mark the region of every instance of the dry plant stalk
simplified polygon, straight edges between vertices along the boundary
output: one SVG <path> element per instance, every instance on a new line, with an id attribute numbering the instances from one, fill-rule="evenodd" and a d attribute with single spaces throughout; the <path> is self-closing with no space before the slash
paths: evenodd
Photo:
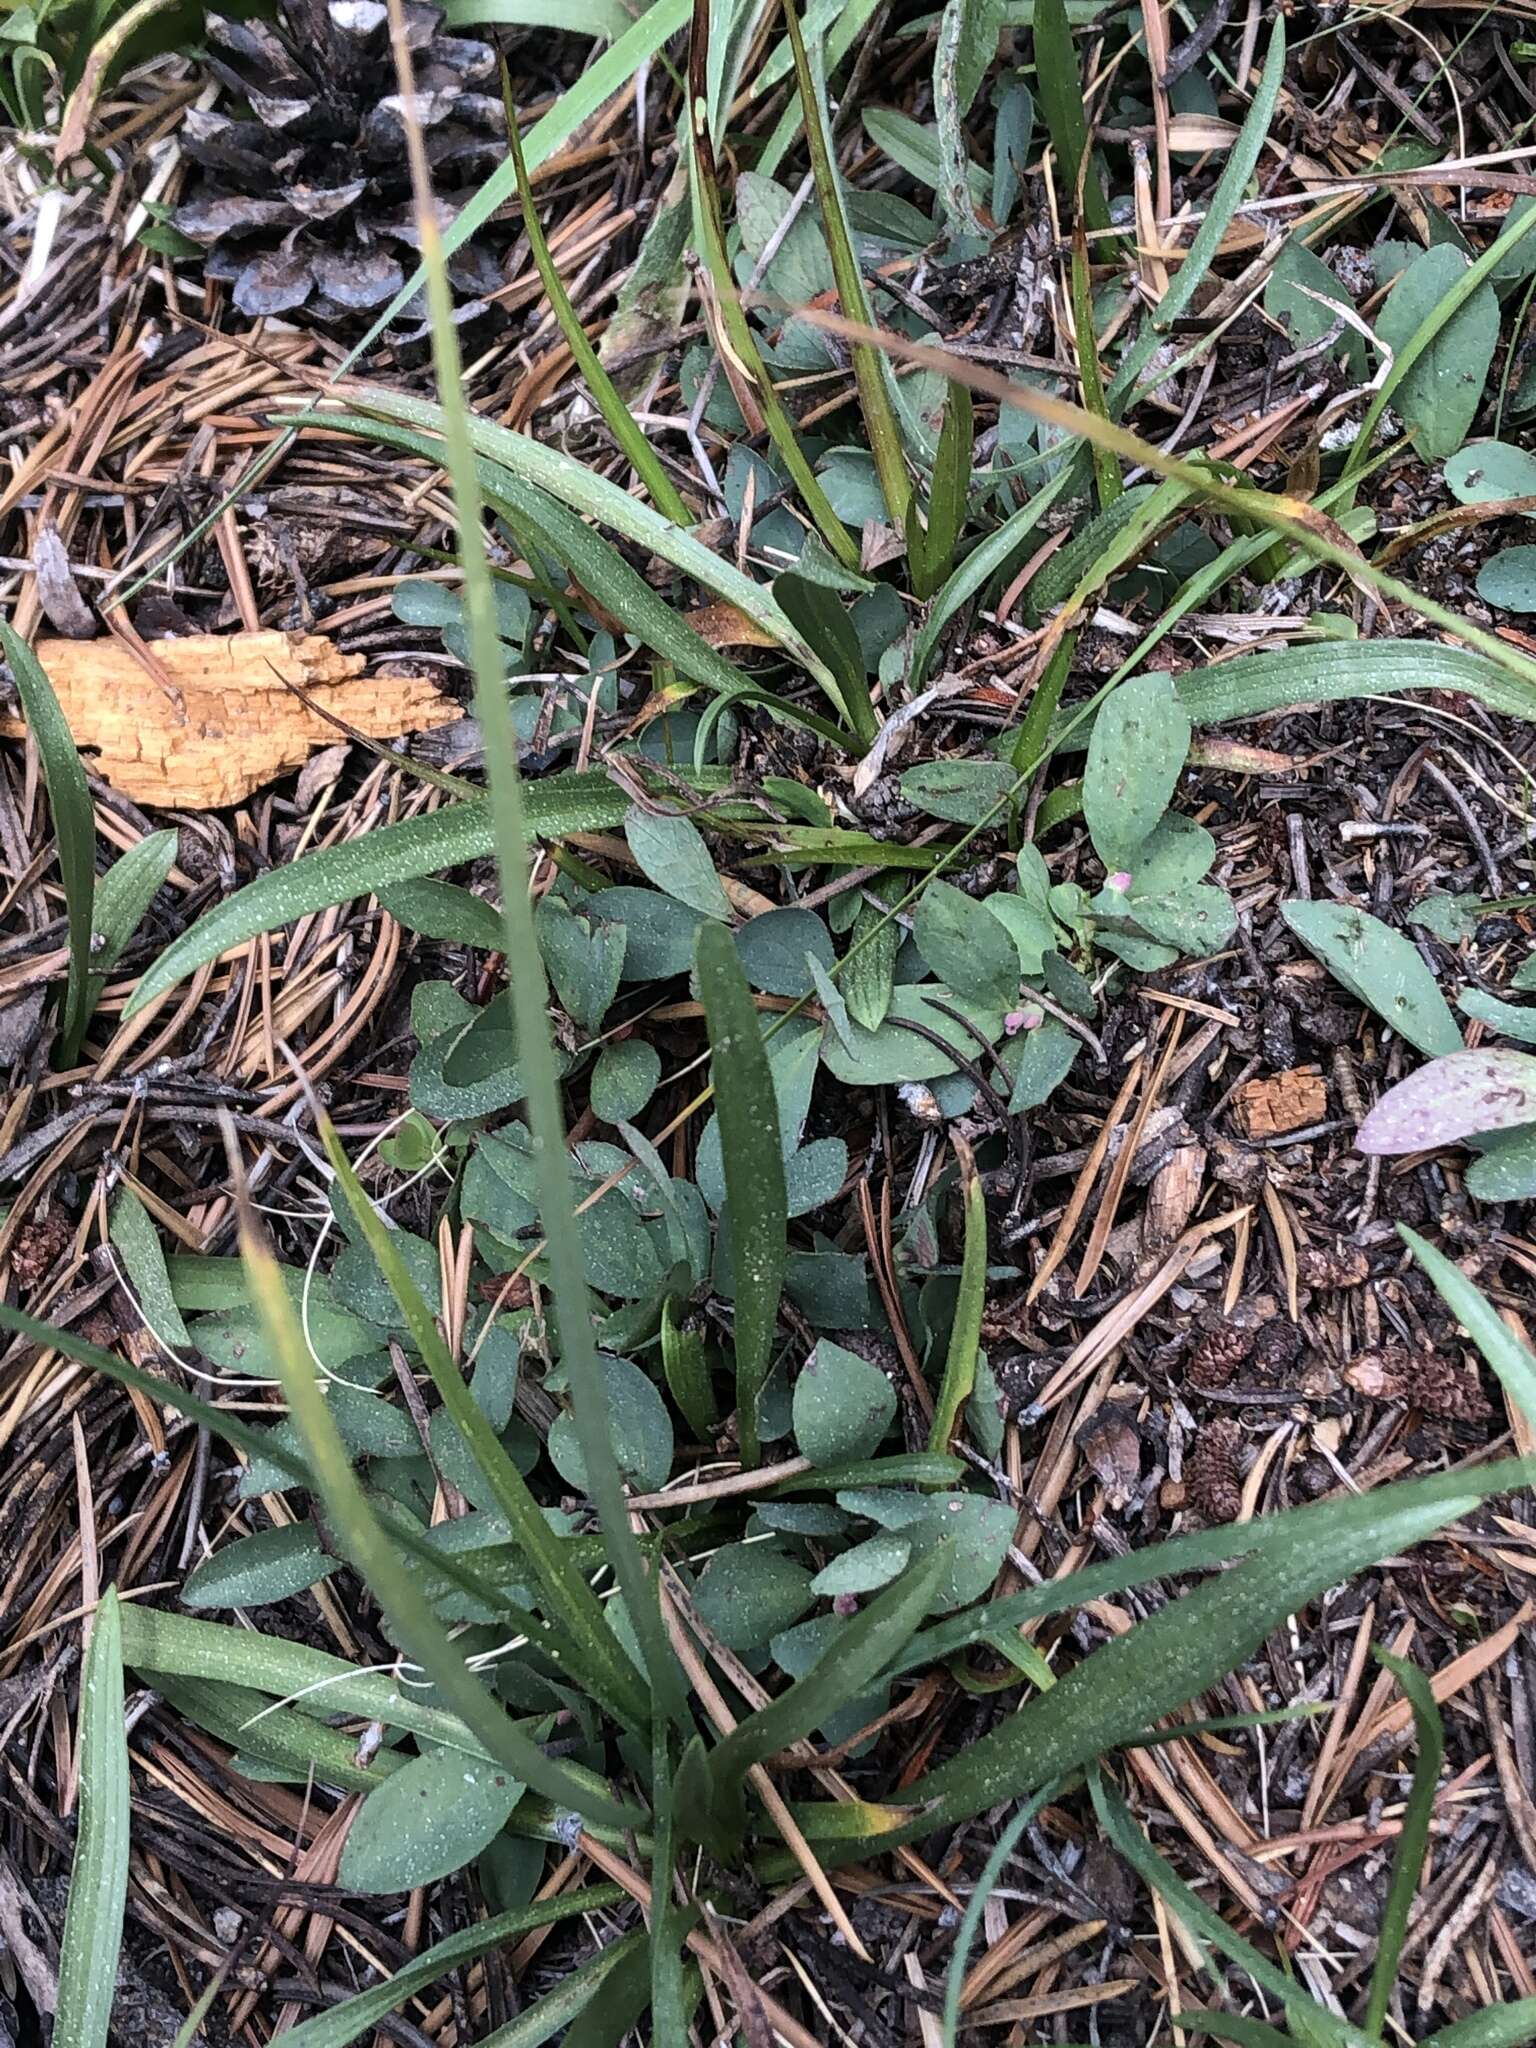
<path id="1" fill-rule="evenodd" d="M 261 630 L 221 635 L 192 635 L 150 643 L 150 651 L 165 680 L 147 670 L 129 645 L 118 639 L 42 641 L 35 649 L 89 769 L 137 803 L 204 810 L 242 801 L 276 777 L 303 764 L 316 748 L 334 743 L 346 727 L 370 739 L 391 738 L 451 723 L 461 716 L 459 706 L 426 677 L 363 677 L 364 657 L 344 654 L 324 635 Z M 14 738 L 26 733 L 21 718 L 0 715 L 0 733 Z"/>

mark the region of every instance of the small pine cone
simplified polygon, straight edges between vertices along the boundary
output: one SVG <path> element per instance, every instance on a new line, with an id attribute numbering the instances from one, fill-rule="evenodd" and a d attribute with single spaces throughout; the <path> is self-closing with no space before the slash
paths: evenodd
<path id="1" fill-rule="evenodd" d="M 1467 1369 L 1460 1361 L 1441 1352 L 1420 1351 L 1398 1342 L 1359 1353 L 1344 1372 L 1348 1384 L 1376 1401 L 1405 1401 L 1421 1409 L 1425 1414 L 1451 1420 L 1481 1421 L 1493 1412 L 1475 1372 Z"/>
<path id="2" fill-rule="evenodd" d="M 1302 1348 L 1302 1335 L 1297 1326 L 1281 1316 L 1274 1316 L 1261 1327 L 1254 1342 L 1251 1362 L 1255 1379 L 1262 1384 L 1282 1384 L 1290 1379 Z"/>
<path id="3" fill-rule="evenodd" d="M 1222 1390 L 1232 1385 L 1254 1348 L 1255 1331 L 1225 1317 L 1213 1317 L 1207 1324 L 1193 1351 L 1186 1372 L 1187 1383 L 1193 1388 L 1214 1391 Z"/>
<path id="4" fill-rule="evenodd" d="M 1369 1277 L 1369 1260 L 1362 1247 L 1340 1243 L 1333 1246 L 1308 1246 L 1299 1253 L 1298 1264 L 1302 1284 L 1315 1289 L 1347 1289 L 1362 1286 Z"/>
<path id="5" fill-rule="evenodd" d="M 73 1237 L 75 1225 L 60 1206 L 54 1205 L 21 1226 L 13 1243 L 11 1254 L 12 1275 L 19 1289 L 29 1292 L 44 1280 L 63 1257 Z"/>
<path id="6" fill-rule="evenodd" d="M 1232 1418 L 1221 1418 L 1202 1430 L 1184 1463 L 1184 1478 L 1188 1504 L 1208 1525 L 1234 1522 L 1241 1510 L 1242 1494 L 1239 1458 L 1243 1441 L 1242 1427 Z"/>

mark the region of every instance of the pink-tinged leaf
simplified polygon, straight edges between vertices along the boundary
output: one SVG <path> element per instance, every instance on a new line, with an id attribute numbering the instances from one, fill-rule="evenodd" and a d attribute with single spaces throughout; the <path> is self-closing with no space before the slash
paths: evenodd
<path id="1" fill-rule="evenodd" d="M 1433 1060 L 1388 1091 L 1363 1122 L 1356 1139 L 1361 1152 L 1382 1155 L 1405 1154 L 1454 1142 L 1475 1133 L 1492 1133 L 1536 1122 L 1536 1056 L 1512 1050 L 1491 1048 L 1453 1053 Z"/>

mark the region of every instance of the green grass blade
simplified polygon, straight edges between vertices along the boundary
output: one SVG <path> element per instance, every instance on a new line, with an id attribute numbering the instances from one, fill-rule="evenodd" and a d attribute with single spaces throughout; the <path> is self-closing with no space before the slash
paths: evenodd
<path id="1" fill-rule="evenodd" d="M 1428 1841 L 1437 1787 L 1445 1750 L 1443 1723 L 1429 1683 L 1416 1667 L 1376 1647 L 1375 1658 L 1395 1676 L 1409 1702 L 1418 1740 L 1418 1757 L 1393 1860 L 1388 1895 L 1383 1913 L 1364 2024 L 1367 2035 L 1384 2042 L 1388 2010 Z"/>
<path id="2" fill-rule="evenodd" d="M 1531 1427 L 1536 1428 L 1536 1355 L 1515 1336 L 1480 1290 L 1448 1259 L 1408 1226 L 1398 1225 L 1398 1231 L 1448 1307 L 1468 1333 L 1501 1382 L 1510 1402 L 1519 1409 Z"/>
<path id="3" fill-rule="evenodd" d="M 953 1565 L 949 1544 L 938 1544 L 845 1624 L 810 1668 L 781 1693 L 739 1723 L 709 1754 L 710 1777 L 725 1798 L 733 1798 L 748 1770 L 805 1737 L 873 1685 L 906 1644 L 929 1609 L 937 1586 Z"/>
<path id="4" fill-rule="evenodd" d="M 1176 319 L 1186 311 L 1212 263 L 1259 160 L 1273 116 L 1284 77 L 1286 45 L 1283 19 L 1277 14 L 1260 80 L 1246 118 L 1231 148 L 1194 240 L 1140 337 L 1127 354 L 1111 384 L 1106 401 L 1110 413 L 1118 417 L 1154 386 L 1137 388 L 1137 381 Z"/>
<path id="5" fill-rule="evenodd" d="M 175 860 L 179 835 L 169 829 L 149 834 L 121 856 L 97 882 L 92 917 L 92 936 L 99 941 L 93 952 L 85 1005 L 86 1024 L 94 1012 L 107 976 L 134 935 Z"/>
<path id="6" fill-rule="evenodd" d="M 1058 193 L 1066 208 L 1075 216 L 1080 179 L 1082 189 L 1081 214 L 1089 230 L 1102 231 L 1111 227 L 1108 207 L 1096 169 L 1089 159 L 1083 88 L 1065 0 L 1035 0 L 1033 37 L 1039 101 L 1059 166 Z"/>
<path id="7" fill-rule="evenodd" d="M 127 1895 L 130 1839 L 130 1793 L 128 1748 L 125 1728 L 121 1612 L 115 1589 L 109 1588 L 97 1606 L 81 1680 L 79 1742 L 80 1815 L 59 1959 L 57 2004 L 52 2034 L 56 2048 L 106 2048 Z"/>
<path id="8" fill-rule="evenodd" d="M 787 1199 L 776 1096 L 757 1016 L 731 935 L 725 927 L 711 922 L 699 930 L 695 970 L 711 1046 L 713 1087 L 721 1135 L 735 1294 L 735 1342 L 738 1434 L 744 1465 L 760 1461 L 756 1405 L 770 1367 L 786 1261 Z"/>
<path id="9" fill-rule="evenodd" d="M 1419 2048 L 1525 2048 L 1525 2044 L 1536 2041 L 1536 1999 L 1525 1999 L 1506 2004 L 1492 2006 L 1462 2019 L 1426 2038 Z"/>
<path id="10" fill-rule="evenodd" d="M 648 1935 L 641 1929 L 602 1949 L 561 1980 L 555 1988 L 504 2026 L 484 2037 L 478 2048 L 541 2048 L 559 2029 L 572 2029 L 564 2039 L 575 2040 L 574 2026 L 616 1971 L 628 1971 L 638 1957 L 642 1964 Z"/>
<path id="11" fill-rule="evenodd" d="M 33 651 L 8 624 L 0 622 L 0 645 L 14 678 L 24 717 L 36 745 L 51 808 L 68 924 L 69 963 L 62 1014 L 60 1056 L 66 1067 L 77 1058 L 88 1020 L 88 995 L 95 887 L 94 851 L 95 834 L 94 811 L 79 753 L 54 691 Z"/>
<path id="12" fill-rule="evenodd" d="M 721 695 L 736 695 L 754 686 L 749 676 L 712 646 L 689 625 L 684 614 L 655 590 L 605 537 L 549 492 L 522 481 L 505 467 L 482 459 L 477 466 L 484 499 L 517 531 L 521 545 L 531 543 L 569 571 L 574 580 L 644 644 L 673 663 L 686 677 Z M 442 461 L 442 444 L 424 432 L 356 414 L 311 414 L 331 429 Z M 771 700 L 792 721 L 800 718 L 796 707 Z M 833 741 L 846 749 L 847 738 L 833 730 Z"/>
<path id="13" fill-rule="evenodd" d="M 671 1719 L 685 1718 L 686 1699 L 674 1653 L 662 1623 L 657 1597 L 632 1530 L 613 1444 L 607 1391 L 596 1353 L 588 1289 L 573 1216 L 574 1200 L 549 1010 L 549 994 L 528 887 L 528 862 L 533 833 L 510 719 L 505 716 L 498 620 L 481 519 L 481 497 L 473 430 L 462 387 L 462 370 L 444 255 L 420 130 L 407 124 L 416 216 L 427 283 L 445 460 L 457 513 L 476 710 L 483 736 L 490 789 L 490 817 L 501 885 L 512 1011 L 533 1146 L 536 1190 L 572 1403 L 572 1417 L 592 1502 L 639 1647 L 656 1707 Z M 688 539 L 653 509 L 609 485 L 631 512 L 642 512 L 672 542 Z M 411 73 L 401 18 L 392 13 L 392 31 L 403 88 Z M 561 455 L 559 465 L 578 472 L 580 467 Z"/>
<path id="14" fill-rule="evenodd" d="M 960 2024 L 960 2003 L 968 1957 L 987 1902 L 998 1883 L 1019 1840 L 1057 1788 L 1048 1786 L 1035 1794 L 1016 1813 L 998 1837 L 973 1888 L 955 1936 L 946 1979 L 942 2027 L 943 2048 L 956 2048 Z"/>
<path id="15" fill-rule="evenodd" d="M 1442 690 L 1464 693 L 1507 715 L 1529 721 L 1536 717 L 1536 693 L 1529 682 L 1511 678 L 1483 654 L 1430 640 L 1384 640 L 1368 642 L 1335 641 L 1243 656 L 1177 680 L 1176 691 L 1197 727 L 1231 723 L 1284 707 Z"/>
<path id="16" fill-rule="evenodd" d="M 416 1992 L 453 1970 L 526 1933 L 590 1912 L 605 1911 L 622 1903 L 626 1896 L 618 1885 L 604 1883 L 536 1902 L 486 1919 L 434 1945 L 382 1983 L 336 2005 L 278 2036 L 283 2048 L 350 2048 L 350 2043 L 401 2009 Z"/>
<path id="17" fill-rule="evenodd" d="M 1101 378 L 1086 237 L 1081 221 L 1074 235 L 1071 265 L 1071 298 L 1079 378 L 1085 410 L 1105 419 L 1109 417 Z M 1095 447 L 1092 457 L 1100 509 L 1105 510 L 1122 495 L 1123 484 L 1117 463 L 1109 451 Z"/>
<path id="18" fill-rule="evenodd" d="M 654 1845 L 651 1864 L 652 1918 L 650 1949 L 650 1991 L 652 2038 L 654 2042 L 685 2041 L 689 2032 L 684 1978 L 682 1916 L 674 1904 L 676 1782 L 672 1759 L 672 1727 L 658 1717 L 653 1726 L 652 1775 Z"/>
<path id="19" fill-rule="evenodd" d="M 910 681 L 914 691 L 926 682 L 940 634 L 958 611 L 1019 556 L 1053 504 L 1071 484 L 1077 465 L 1069 460 L 1055 477 L 964 558 L 932 601 L 913 642 Z"/>
<path id="20" fill-rule="evenodd" d="M 478 415 L 468 414 L 465 427 L 475 455 L 506 468 L 519 481 L 543 491 L 584 517 L 602 524 L 672 566 L 718 598 L 736 606 L 825 686 L 826 681 L 813 651 L 803 643 L 766 588 L 689 532 L 676 527 L 652 506 L 555 448 Z M 371 384 L 349 389 L 349 402 L 361 411 L 401 423 L 441 440 L 446 436 L 445 405 Z M 332 411 L 302 414 L 301 418 L 331 427 L 338 424 Z M 448 467 L 441 450 L 436 458 Z"/>
<path id="21" fill-rule="evenodd" d="M 1153 1890 L 1160 1894 L 1189 1931 L 1237 1964 L 1258 1985 L 1288 2008 L 1302 2004 L 1309 2020 L 1317 2021 L 1321 2040 L 1338 2042 L 1341 2048 L 1364 2048 L 1367 2037 L 1315 2004 L 1286 1973 L 1231 1928 L 1154 1851 L 1134 1821 L 1118 1792 L 1095 1766 L 1088 1779 L 1096 1815 L 1111 1844 Z"/>
<path id="22" fill-rule="evenodd" d="M 1527 1467 L 1514 1460 L 1503 1474 L 1457 1474 L 1460 1493 L 1415 1484 L 1385 1489 L 1346 1504 L 1360 1513 L 1334 1516 L 1324 1525 L 1300 1512 L 1279 1517 L 1262 1549 L 1235 1569 L 1170 1603 L 1130 1633 L 1105 1645 L 969 1748 L 905 1788 L 875 1834 L 861 1833 L 861 1816 L 841 1807 L 804 1809 L 800 1817 L 824 1850 L 836 1839 L 839 1854 L 877 1852 L 1069 1774 L 1186 1705 L 1242 1662 L 1281 1621 L 1357 1570 L 1422 1540 Z M 1086 1590 L 1066 1580 L 1066 1605 L 1077 1605 Z M 889 1817 L 914 1808 L 909 1821 Z"/>
<path id="23" fill-rule="evenodd" d="M 1387 374 L 1375 392 L 1344 466 L 1344 480 L 1354 479 L 1369 458 L 1376 429 L 1395 392 L 1434 341 L 1511 250 L 1536 229 L 1536 207 L 1514 218 L 1479 257 L 1472 261 L 1450 291 L 1446 293 L 1406 346 L 1398 350 Z"/>
<path id="24" fill-rule="evenodd" d="M 200 967 L 257 936 L 315 912 L 385 888 L 488 856 L 494 844 L 488 803 L 472 800 L 386 827 L 273 870 L 218 903 L 160 954 L 138 983 L 124 1013 L 128 1018 Z M 621 824 L 632 800 L 602 772 L 590 771 L 544 778 L 530 787 L 527 805 L 531 830 L 554 839 L 570 831 L 612 830 Z"/>
<path id="25" fill-rule="evenodd" d="M 332 1123 L 321 1115 L 320 1136 L 350 1212 L 382 1272 L 450 1418 L 466 1442 L 502 1515 L 540 1586 L 546 1609 L 580 1657 L 568 1678 L 590 1691 L 609 1713 L 632 1728 L 643 1728 L 651 1717 L 644 1687 L 585 1579 L 571 1564 L 563 1540 L 557 1536 L 472 1394 L 427 1305 L 350 1162 Z"/>
<path id="26" fill-rule="evenodd" d="M 1235 1570 L 1160 1610 L 1130 1633 L 1107 1644 L 959 1756 L 917 1781 L 902 1797 L 930 1802 L 927 1826 L 970 1817 L 995 1800 L 1066 1774 L 1186 1703 L 1245 1660 L 1272 1627 L 1354 1572 L 1425 1536 L 1482 1497 L 1482 1485 L 1474 1478 L 1458 1503 L 1396 1509 L 1383 1490 L 1372 1496 L 1378 1518 L 1353 1538 L 1325 1547 L 1283 1538 Z"/>
<path id="27" fill-rule="evenodd" d="M 909 503 L 907 515 L 908 556 L 914 594 L 924 602 L 932 598 L 952 569 L 955 552 L 964 531 L 970 487 L 974 440 L 974 424 L 972 398 L 967 387 L 951 382 L 933 469 L 929 498 L 923 523 L 917 524 L 915 500 Z"/>
<path id="28" fill-rule="evenodd" d="M 834 278 L 842 308 L 848 317 L 869 325 L 872 315 L 846 216 L 834 153 L 831 146 L 821 84 L 813 71 L 794 0 L 783 0 L 783 16 L 791 48 L 811 164 Z M 899 529 L 903 526 L 913 491 L 903 455 L 900 429 L 887 385 L 888 367 L 882 354 L 866 344 L 854 343 L 851 353 L 856 387 L 870 449 L 889 517 Z"/>
<path id="29" fill-rule="evenodd" d="M 1223 1527 L 1176 1538 L 980 1606 L 925 1630 L 886 1675 L 892 1677 L 953 1657 L 998 1633 L 1151 1583 L 1243 1559 L 1259 1558 L 1275 1546 L 1322 1549 L 1358 1538 L 1375 1520 L 1377 1495 L 1368 1500 L 1351 1498 L 1321 1503 L 1248 1525 Z M 1447 1514 L 1455 1513 L 1467 1482 L 1450 1474 L 1423 1481 L 1404 1482 L 1393 1489 L 1393 1507 L 1435 1509 L 1451 1501 Z M 1477 1483 L 1489 1493 L 1513 1490 L 1536 1482 L 1536 1460 L 1514 1459 L 1483 1469 Z"/>
<path id="30" fill-rule="evenodd" d="M 485 1753 L 459 1719 L 427 1703 L 390 1673 L 363 1671 L 326 1652 L 227 1623 L 205 1621 L 131 1602 L 123 1608 L 123 1655 L 127 1665 L 153 1675 L 211 1682 L 295 1702 L 295 1711 L 308 1715 L 345 1715 L 373 1720 L 420 1736 L 435 1744 Z"/>
<path id="31" fill-rule="evenodd" d="M 388 1615 L 401 1640 L 489 1756 L 523 1784 L 583 1816 L 610 1825 L 632 1825 L 641 1818 L 639 1811 L 606 1794 L 594 1794 L 586 1780 L 551 1758 L 510 1719 L 494 1696 L 469 1672 L 457 1647 L 426 1599 L 367 1500 L 319 1386 L 290 1297 L 270 1253 L 256 1240 L 249 1212 L 243 1221 L 242 1255 L 252 1298 L 272 1349 L 291 1419 L 303 1444 L 337 1542 Z"/>
<path id="32" fill-rule="evenodd" d="M 691 526 L 693 518 L 639 425 L 620 396 L 587 337 L 552 258 L 536 206 L 522 148 L 516 113 L 510 101 L 510 84 L 503 59 L 503 93 L 506 106 L 508 139 L 524 226 L 534 262 L 563 337 L 601 415 L 660 512 L 680 526 Z"/>
<path id="33" fill-rule="evenodd" d="M 964 1230 L 961 1274 L 943 1378 L 930 1432 L 929 1449 L 939 1454 L 948 1451 L 962 1407 L 974 1389 L 986 1290 L 987 1264 L 987 1227 L 984 1189 L 968 1147 L 959 1151 L 963 1191 Z"/>

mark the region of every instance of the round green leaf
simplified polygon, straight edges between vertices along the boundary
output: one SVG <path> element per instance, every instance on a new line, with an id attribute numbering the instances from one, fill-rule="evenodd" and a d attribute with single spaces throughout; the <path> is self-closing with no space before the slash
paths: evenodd
<path id="1" fill-rule="evenodd" d="M 645 1373 L 628 1359 L 605 1357 L 600 1360 L 604 1372 L 612 1432 L 612 1446 L 622 1477 L 640 1492 L 651 1492 L 662 1486 L 670 1474 L 674 1442 L 672 1424 L 662 1397 Z M 547 1440 L 550 1459 L 570 1486 L 585 1494 L 587 1478 L 573 1419 L 564 1413 L 552 1423 Z"/>
<path id="2" fill-rule="evenodd" d="M 1495 440 L 1472 441 L 1450 457 L 1445 466 L 1445 481 L 1453 496 L 1462 504 L 1496 502 L 1536 495 L 1536 455 L 1515 445 Z"/>
<path id="3" fill-rule="evenodd" d="M 812 1580 L 812 1591 L 820 1598 L 867 1594 L 878 1590 L 895 1578 L 906 1565 L 911 1554 L 911 1545 L 904 1537 L 891 1533 L 884 1533 L 852 1547 L 834 1559 Z"/>
<path id="4" fill-rule="evenodd" d="M 1523 613 L 1536 612 L 1536 546 L 1522 545 L 1505 549 L 1485 562 L 1476 579 L 1477 593 L 1487 602 L 1507 610 Z"/>
<path id="5" fill-rule="evenodd" d="M 520 1800 L 524 1787 L 493 1762 L 457 1750 L 440 1750 L 414 1759 L 368 1794 L 353 1824 L 341 1857 L 340 1882 L 352 1890 L 373 1893 L 403 1893 L 454 1873 L 479 1854 L 498 1836 Z"/>
<path id="6" fill-rule="evenodd" d="M 625 835 L 631 852 L 645 876 L 668 895 L 706 917 L 726 921 L 731 909 L 706 842 L 692 820 L 679 814 L 650 812 L 635 806 L 625 820 Z"/>
<path id="7" fill-rule="evenodd" d="M 768 1542 L 733 1544 L 717 1552 L 705 1569 L 695 1591 L 695 1603 L 702 1621 L 727 1647 L 739 1653 L 760 1649 L 812 1606 L 811 1573 Z"/>
<path id="8" fill-rule="evenodd" d="M 603 1123 L 633 1122 L 649 1101 L 660 1079 L 661 1058 L 649 1041 L 633 1038 L 604 1046 L 593 1069 L 590 1086 L 590 1100 L 594 1115 Z"/>
<path id="9" fill-rule="evenodd" d="M 815 983 L 805 960 L 809 953 L 825 971 L 832 968 L 835 957 L 831 938 L 823 921 L 809 910 L 788 907 L 770 910 L 748 920 L 736 933 L 736 946 L 744 974 L 752 987 L 767 994 L 796 998 L 815 993 Z"/>
<path id="10" fill-rule="evenodd" d="M 884 1373 L 863 1357 L 825 1338 L 818 1343 L 795 1382 L 792 1407 L 794 1433 L 800 1451 L 819 1467 L 873 1456 L 896 1414 L 896 1396 Z"/>
<path id="11" fill-rule="evenodd" d="M 183 1604 L 196 1608 L 251 1606 L 286 1598 L 325 1579 L 338 1568 L 338 1561 L 325 1553 L 314 1525 L 306 1521 L 290 1525 L 265 1529 L 228 1544 L 208 1558 L 193 1571 L 182 1590 Z"/>

